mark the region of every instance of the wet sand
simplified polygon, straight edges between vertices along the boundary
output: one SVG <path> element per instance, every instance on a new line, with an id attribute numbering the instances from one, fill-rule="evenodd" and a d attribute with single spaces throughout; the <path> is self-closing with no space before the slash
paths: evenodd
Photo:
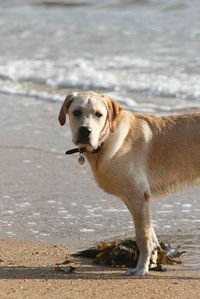
<path id="1" fill-rule="evenodd" d="M 106 299 L 116 291 L 116 298 L 156 298 L 160 296 L 179 298 L 197 298 L 199 284 L 200 270 L 199 254 L 200 246 L 200 219 L 199 188 L 194 188 L 186 192 L 179 193 L 153 203 L 153 213 L 154 225 L 160 240 L 167 240 L 175 246 L 180 244 L 182 249 L 187 251 L 183 258 L 184 264 L 180 266 L 169 267 L 167 273 L 151 274 L 145 279 L 128 278 L 123 275 L 121 270 L 107 269 L 101 269 L 97 267 L 79 267 L 76 273 L 61 277 L 54 273 L 54 264 L 61 261 L 70 252 L 87 247 L 97 242 L 118 237 L 134 236 L 131 217 L 122 203 L 118 200 L 104 193 L 96 186 L 88 165 L 79 166 L 76 154 L 67 158 L 64 154 L 65 150 L 72 147 L 69 130 L 59 127 L 57 116 L 60 107 L 58 103 L 38 101 L 34 99 L 5 95 L 1 95 L 0 99 L 1 111 L 0 126 L 0 160 L 1 170 L 0 174 L 1 210 L 0 227 L 1 269 L 0 294 L 2 298 L 68 298 L 102 298 L 102 294 Z M 34 255 L 33 248 L 41 248 L 39 254 Z"/>

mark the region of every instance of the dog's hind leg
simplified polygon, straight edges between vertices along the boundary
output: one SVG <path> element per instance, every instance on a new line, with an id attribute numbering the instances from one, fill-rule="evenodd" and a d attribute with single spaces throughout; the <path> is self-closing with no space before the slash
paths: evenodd
<path id="1" fill-rule="evenodd" d="M 155 231 L 153 227 L 152 228 L 152 240 L 154 248 L 152 249 L 158 249 L 160 247 Z"/>
<path id="2" fill-rule="evenodd" d="M 150 268 L 156 267 L 155 266 L 156 263 L 157 265 L 157 256 L 158 250 L 160 247 L 158 240 L 153 227 L 152 228 L 152 245 L 153 245 L 151 257 L 150 262 Z"/>

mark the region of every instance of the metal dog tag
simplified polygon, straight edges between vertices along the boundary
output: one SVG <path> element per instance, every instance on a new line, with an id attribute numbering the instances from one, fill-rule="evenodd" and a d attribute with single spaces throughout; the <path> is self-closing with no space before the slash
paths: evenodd
<path id="1" fill-rule="evenodd" d="M 85 159 L 83 155 L 81 153 L 80 156 L 78 160 L 80 165 L 83 165 L 85 163 Z"/>
<path id="2" fill-rule="evenodd" d="M 80 148 L 79 153 L 79 159 L 78 160 L 80 165 L 83 165 L 85 163 L 85 159 L 83 155 L 83 154 L 85 150 L 85 148 Z"/>

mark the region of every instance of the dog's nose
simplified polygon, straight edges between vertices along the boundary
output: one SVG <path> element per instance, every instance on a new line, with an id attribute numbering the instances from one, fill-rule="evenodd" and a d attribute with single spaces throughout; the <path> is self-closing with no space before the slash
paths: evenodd
<path id="1" fill-rule="evenodd" d="M 85 126 L 81 126 L 79 129 L 79 136 L 84 137 L 89 137 L 89 136 L 91 133 L 91 129 L 89 127 Z"/>

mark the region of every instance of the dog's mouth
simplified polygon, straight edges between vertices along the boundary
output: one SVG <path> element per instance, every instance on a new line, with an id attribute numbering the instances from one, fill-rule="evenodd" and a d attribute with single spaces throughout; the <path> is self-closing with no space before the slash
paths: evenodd
<path id="1" fill-rule="evenodd" d="M 96 149 L 92 146 L 92 145 L 89 140 L 85 141 L 87 140 L 78 139 L 74 141 L 73 141 L 75 145 L 79 147 L 80 148 L 84 148 L 86 151 L 91 152 L 94 150 Z"/>
<path id="2" fill-rule="evenodd" d="M 84 149 L 84 151 L 94 153 L 100 152 L 98 151 L 102 148 L 103 142 L 99 143 L 95 146 L 90 143 L 90 141 L 86 142 L 83 142 L 79 140 L 74 141 L 73 139 L 74 144 L 79 148 L 82 149 Z"/>

